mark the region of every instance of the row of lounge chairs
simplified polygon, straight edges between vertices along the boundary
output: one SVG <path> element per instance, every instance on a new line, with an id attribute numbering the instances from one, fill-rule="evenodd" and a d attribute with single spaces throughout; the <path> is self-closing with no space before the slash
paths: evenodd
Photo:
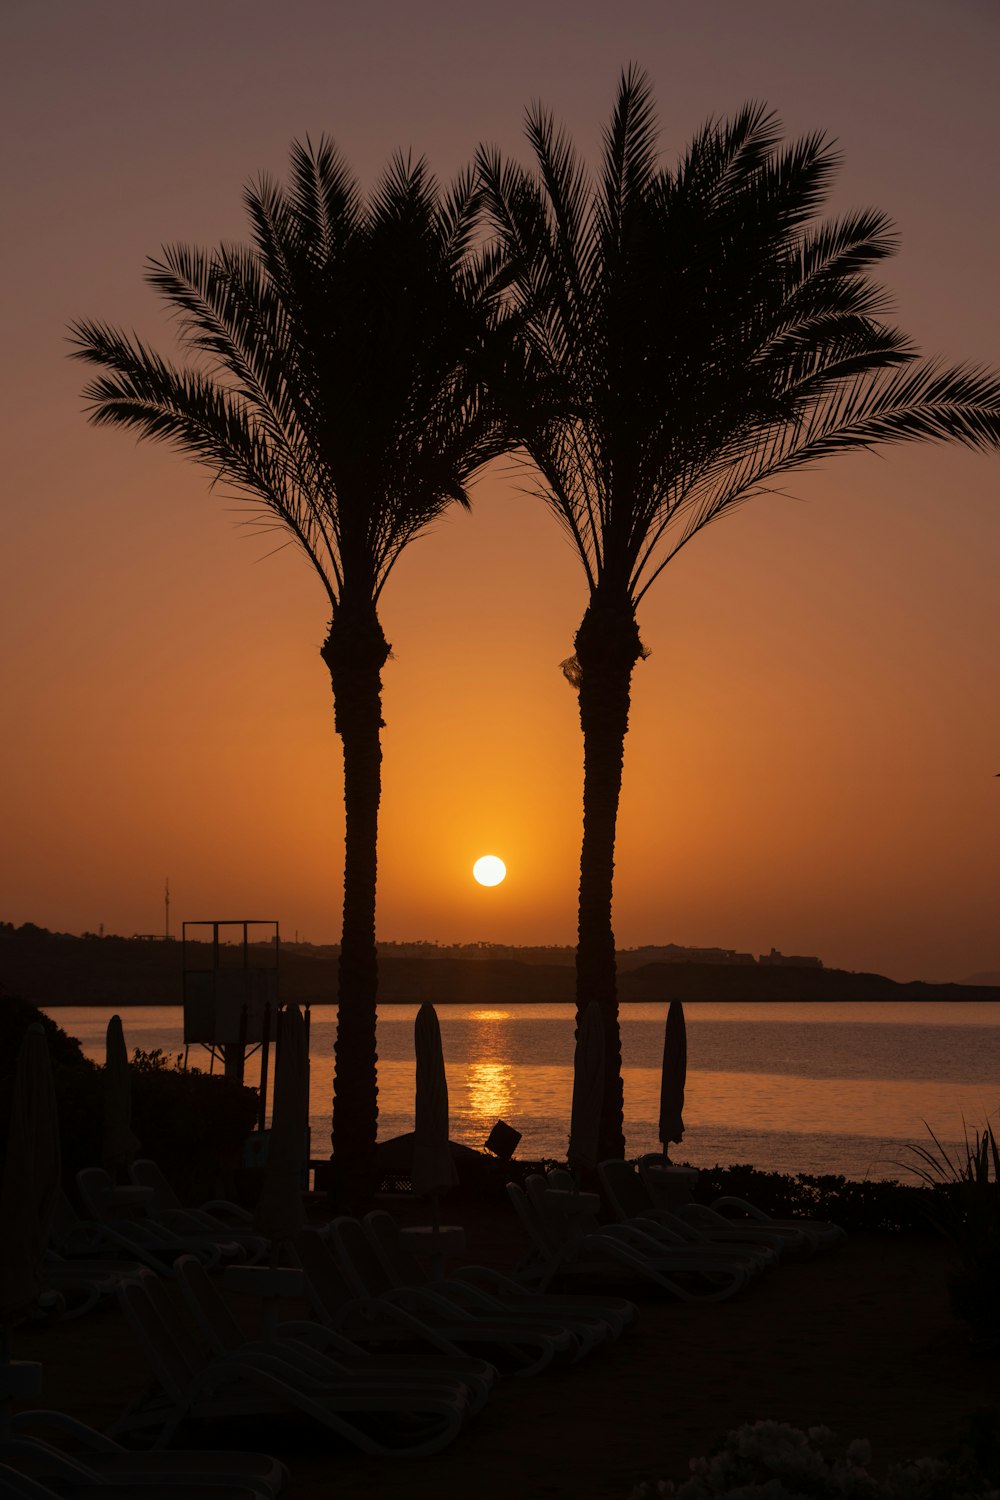
<path id="1" fill-rule="evenodd" d="M 183 1253 L 195 1254 L 212 1270 L 234 1263 L 258 1263 L 268 1255 L 268 1241 L 253 1229 L 252 1215 L 235 1203 L 218 1199 L 200 1209 L 184 1209 L 155 1162 L 139 1159 L 130 1169 L 131 1184 L 124 1192 L 102 1168 L 88 1168 L 77 1174 L 77 1190 L 84 1212 L 79 1214 L 64 1193 L 59 1195 L 41 1268 L 41 1285 L 48 1298 L 58 1300 L 62 1317 L 79 1317 L 116 1294 L 119 1281 L 142 1267 L 172 1277 L 174 1261 Z M 138 1189 L 129 1202 L 130 1189 Z"/>
<path id="2" fill-rule="evenodd" d="M 276 1500 L 289 1478 L 288 1469 L 276 1459 L 259 1452 L 209 1449 L 136 1452 L 66 1415 L 34 1411 L 18 1419 L 17 1430 L 5 1434 L 0 1445 L 0 1496 L 28 1500 L 61 1500 L 65 1494 L 98 1500 L 106 1494 L 142 1496 L 147 1500 L 194 1500 L 201 1490 L 217 1500 Z M 56 1439 L 53 1443 L 37 1435 L 42 1432 Z"/>
<path id="3" fill-rule="evenodd" d="M 508 1195 L 532 1247 L 520 1273 L 542 1288 L 570 1277 L 610 1276 L 627 1279 L 685 1301 L 715 1301 L 729 1298 L 783 1257 L 810 1255 L 843 1243 L 847 1236 L 837 1225 L 806 1219 L 776 1221 L 741 1199 L 726 1197 L 709 1206 L 674 1202 L 662 1189 L 656 1170 L 663 1158 L 644 1158 L 637 1167 L 622 1161 L 606 1161 L 597 1166 L 601 1194 L 581 1193 L 570 1173 L 555 1168 L 546 1175 L 528 1175 L 523 1188 L 508 1184 Z"/>
<path id="4" fill-rule="evenodd" d="M 521 1377 L 583 1357 L 619 1334 L 635 1315 L 633 1305 L 619 1298 L 537 1298 L 487 1267 L 447 1282 L 428 1283 L 387 1214 L 372 1214 L 366 1223 L 344 1218 L 298 1235 L 295 1247 L 305 1273 L 314 1317 L 279 1325 L 268 1339 L 247 1339 L 209 1271 L 216 1263 L 190 1251 L 176 1259 L 169 1279 L 136 1262 L 118 1272 L 118 1300 L 146 1355 L 153 1378 L 152 1387 L 133 1402 L 112 1430 L 115 1437 L 151 1439 L 158 1447 L 172 1441 L 181 1422 L 245 1417 L 304 1421 L 366 1453 L 416 1455 L 440 1451 L 484 1404 L 501 1370 Z M 89 1432 L 99 1463 L 69 1456 L 35 1438 L 32 1428 L 52 1414 L 26 1413 L 14 1418 L 9 1439 L 0 1443 L 0 1458 L 27 1467 L 32 1477 L 17 1481 L 0 1476 L 0 1493 L 27 1494 L 32 1485 L 74 1486 L 102 1482 L 140 1483 L 158 1470 L 154 1459 L 130 1466 L 124 1450 Z M 281 1466 L 252 1474 L 240 1471 L 240 1455 L 221 1455 L 211 1475 L 208 1459 L 191 1452 L 162 1466 L 163 1479 L 195 1473 L 203 1484 L 238 1481 L 244 1493 L 274 1494 Z M 69 1423 L 63 1429 L 77 1444 L 87 1431 Z M 178 1317 L 178 1292 L 189 1317 Z"/>
<path id="5" fill-rule="evenodd" d="M 134 1402 L 113 1429 L 116 1435 L 146 1431 L 158 1444 L 170 1441 L 179 1423 L 191 1417 L 212 1420 L 254 1413 L 302 1418 L 367 1453 L 416 1455 L 440 1451 L 483 1405 L 500 1371 L 524 1377 L 556 1364 L 574 1362 L 618 1336 L 634 1316 L 634 1306 L 621 1297 L 536 1297 L 494 1273 L 490 1291 L 469 1276 L 428 1283 L 417 1264 L 410 1266 L 396 1226 L 386 1213 L 372 1213 L 364 1222 L 340 1217 L 323 1229 L 303 1229 L 295 1240 L 315 1318 L 278 1324 L 270 1338 L 247 1340 L 204 1267 L 194 1256 L 180 1257 L 174 1269 L 193 1327 L 177 1320 L 166 1284 L 146 1269 L 122 1284 L 120 1302 L 149 1359 L 156 1386 Z"/>
<path id="6" fill-rule="evenodd" d="M 281 1464 L 260 1454 L 160 1451 L 191 1421 L 263 1417 L 305 1424 L 368 1454 L 418 1455 L 440 1452 L 484 1405 L 500 1373 L 524 1378 L 583 1359 L 621 1336 L 637 1312 L 631 1298 L 593 1290 L 609 1277 L 648 1294 L 714 1302 L 732 1296 L 787 1255 L 810 1254 L 843 1238 L 837 1227 L 802 1221 L 775 1223 L 739 1200 L 721 1200 L 708 1209 L 656 1201 L 656 1175 L 617 1161 L 600 1166 L 601 1196 L 579 1192 L 570 1174 L 551 1172 L 507 1189 L 531 1246 L 512 1276 L 490 1267 L 463 1266 L 447 1278 L 431 1278 L 393 1219 L 383 1211 L 299 1231 L 293 1246 L 312 1315 L 272 1325 L 267 1337 L 247 1338 L 211 1273 L 235 1263 L 261 1261 L 261 1247 L 243 1210 L 222 1201 L 191 1211 L 176 1203 L 153 1164 L 136 1163 L 135 1185 L 145 1188 L 141 1212 L 116 1216 L 114 1185 L 93 1171 L 79 1185 L 90 1217 L 63 1225 L 62 1249 L 133 1252 L 91 1264 L 91 1275 L 115 1292 L 150 1366 L 153 1385 L 122 1414 L 109 1439 L 53 1414 L 21 1413 L 1 1443 L 0 1495 L 49 1500 L 48 1484 L 59 1494 L 99 1484 L 142 1487 L 154 1476 L 165 1486 L 180 1478 L 211 1488 L 212 1496 L 273 1500 L 287 1476 Z M 75 1447 L 72 1457 L 38 1439 L 34 1428 L 54 1419 Z M 118 1437 L 154 1443 L 157 1452 L 138 1455 L 116 1445 Z M 74 1258 L 66 1276 L 87 1262 Z"/>

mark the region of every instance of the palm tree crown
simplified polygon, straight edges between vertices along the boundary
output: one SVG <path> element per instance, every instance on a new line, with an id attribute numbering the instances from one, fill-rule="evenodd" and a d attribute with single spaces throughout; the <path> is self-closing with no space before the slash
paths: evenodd
<path id="1" fill-rule="evenodd" d="M 321 141 L 317 149 L 297 143 L 291 149 L 291 186 L 287 192 L 265 178 L 244 191 L 253 231 L 252 247 L 224 245 L 210 252 L 174 245 L 149 264 L 148 279 L 178 316 L 180 342 L 195 362 L 180 370 L 137 341 L 103 324 L 81 321 L 72 327 L 76 356 L 107 370 L 84 389 L 92 422 L 135 428 L 144 437 L 170 441 L 269 513 L 303 550 L 323 581 L 333 614 L 357 597 L 375 602 L 400 551 L 453 501 L 467 506 L 466 486 L 479 467 L 502 448 L 495 409 L 485 402 L 480 370 L 495 323 L 489 256 L 471 251 L 479 203 L 472 174 L 462 176 L 444 200 L 424 163 L 395 159 L 368 202 L 331 142 Z"/>
<path id="2" fill-rule="evenodd" d="M 483 382 L 489 362 L 503 364 L 504 322 L 494 297 L 495 259 L 474 245 L 480 202 L 475 176 L 468 172 L 443 196 L 423 163 L 395 158 L 368 201 L 331 143 L 294 145 L 288 189 L 264 179 L 244 192 L 254 240 L 249 247 L 223 245 L 210 252 L 175 245 L 149 264 L 148 278 L 178 319 L 178 337 L 189 362 L 179 368 L 129 336 L 100 323 L 80 322 L 71 329 L 76 355 L 101 369 L 85 391 L 91 421 L 134 429 L 143 437 L 168 441 L 212 471 L 304 552 L 321 580 L 330 606 L 330 629 L 321 651 L 332 678 L 336 726 L 344 744 L 346 823 L 344 905 L 340 967 L 334 1150 L 359 1185 L 367 1171 L 376 1135 L 375 1026 L 375 898 L 377 815 L 380 795 L 381 670 L 390 652 L 378 618 L 378 597 L 402 549 L 454 503 L 468 505 L 467 486 L 478 468 L 506 446 L 504 423 Z"/>
<path id="3" fill-rule="evenodd" d="M 904 438 L 956 439 L 983 449 L 1000 440 L 996 378 L 982 369 L 947 369 L 922 361 L 904 335 L 881 321 L 888 299 L 866 272 L 896 249 L 891 223 L 874 209 L 814 225 L 839 159 L 820 134 L 781 149 L 779 123 L 762 106 L 748 105 L 732 121 L 705 125 L 674 170 L 656 166 L 656 133 L 649 82 L 634 69 L 625 74 L 604 143 L 603 176 L 593 185 L 566 138 L 540 108 L 530 111 L 527 132 L 539 163 L 537 177 L 482 150 L 480 166 L 490 209 L 509 264 L 509 285 L 525 316 L 537 364 L 563 391 L 564 408 L 552 421 L 522 421 L 530 457 L 542 475 L 544 495 L 580 553 L 592 593 L 607 580 L 638 601 L 675 552 L 710 521 L 759 492 L 776 475 L 848 449 Z"/>
<path id="4" fill-rule="evenodd" d="M 527 116 L 537 175 L 482 149 L 478 160 L 487 203 L 507 264 L 508 295 L 524 320 L 531 361 L 556 401 L 529 396 L 517 413 L 523 445 L 540 478 L 539 492 L 568 534 L 585 569 L 590 600 L 565 669 L 578 691 L 586 756 L 577 967 L 578 1017 L 593 999 L 604 1007 L 607 1027 L 604 1155 L 622 1154 L 621 1093 L 611 906 L 614 843 L 632 670 L 644 653 L 635 616 L 639 601 L 673 556 L 708 524 L 771 486 L 776 476 L 841 451 L 907 438 L 954 439 L 980 449 L 1000 443 L 1000 380 L 983 370 L 922 363 L 907 338 L 884 321 L 887 298 L 868 273 L 895 248 L 889 220 L 873 209 L 816 223 L 838 156 L 819 134 L 782 147 L 777 122 L 762 106 L 748 105 L 729 122 L 706 124 L 673 169 L 658 165 L 650 86 L 641 72 L 627 70 L 604 138 L 601 175 L 594 183 L 549 115 L 536 106 Z"/>

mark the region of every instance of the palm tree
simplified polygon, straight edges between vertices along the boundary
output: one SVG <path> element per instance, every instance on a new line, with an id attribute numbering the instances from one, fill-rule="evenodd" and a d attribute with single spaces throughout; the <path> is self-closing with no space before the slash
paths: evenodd
<path id="1" fill-rule="evenodd" d="M 336 729 L 343 742 L 346 830 L 332 1143 L 339 1176 L 355 1198 L 369 1181 L 377 1127 L 375 898 L 381 755 L 381 670 L 391 651 L 377 614 L 380 594 L 401 551 L 453 502 L 467 507 L 467 485 L 477 469 L 504 447 L 502 424 L 481 383 L 487 359 L 496 358 L 503 324 L 497 314 L 490 255 L 474 248 L 480 193 L 470 171 L 443 196 L 424 163 L 395 158 L 367 202 L 331 142 L 293 145 L 288 190 L 265 179 L 245 189 L 253 245 L 204 251 L 176 245 L 148 264 L 148 279 L 175 315 L 187 365 L 179 368 L 137 340 L 103 324 L 82 321 L 71 328 L 76 356 L 102 368 L 85 392 L 90 420 L 169 442 L 212 471 L 306 554 L 326 592 L 331 624 L 320 652 L 331 676 Z"/>
<path id="2" fill-rule="evenodd" d="M 908 339 L 882 321 L 887 299 L 867 272 L 895 248 L 890 222 L 872 209 L 827 222 L 814 222 L 838 159 L 819 134 L 782 147 L 777 121 L 761 107 L 749 105 L 729 122 L 706 124 L 673 170 L 657 166 L 651 91 L 642 73 L 627 70 L 604 138 L 601 180 L 592 184 L 568 140 L 538 106 L 529 111 L 527 131 L 538 165 L 536 176 L 481 148 L 478 160 L 488 208 L 508 264 L 509 295 L 524 319 L 533 360 L 562 393 L 560 408 L 541 401 L 520 414 L 524 445 L 540 492 L 580 555 L 590 596 L 565 673 L 578 691 L 584 746 L 584 812 L 578 911 L 577 1018 L 596 1000 L 604 1014 L 606 1071 L 601 1148 L 604 1157 L 624 1154 L 612 893 L 616 825 L 633 669 L 645 654 L 637 622 L 637 606 L 670 561 L 699 531 L 772 485 L 775 477 L 838 452 L 906 439 L 952 439 L 980 449 L 1000 443 L 1000 381 L 986 371 L 920 362 Z"/>

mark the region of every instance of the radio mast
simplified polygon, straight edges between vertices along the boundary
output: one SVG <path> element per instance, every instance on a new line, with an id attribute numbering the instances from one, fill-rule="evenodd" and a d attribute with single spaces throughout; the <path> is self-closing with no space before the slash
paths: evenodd
<path id="1" fill-rule="evenodd" d="M 165 877 L 165 893 L 164 897 L 165 913 L 165 939 L 169 941 L 170 935 L 169 910 L 170 904 L 169 878 Z"/>

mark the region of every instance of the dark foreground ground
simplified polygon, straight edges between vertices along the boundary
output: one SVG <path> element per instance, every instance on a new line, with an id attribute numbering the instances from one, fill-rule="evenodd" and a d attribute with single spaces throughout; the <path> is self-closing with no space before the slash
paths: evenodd
<path id="1" fill-rule="evenodd" d="M 288 1500 L 346 1500 L 355 1496 L 407 1495 L 407 1500 L 527 1500 L 555 1495 L 625 1500 L 634 1484 L 647 1477 L 684 1478 L 689 1457 L 708 1451 L 730 1427 L 770 1417 L 804 1427 L 825 1423 L 844 1438 L 869 1438 L 875 1473 L 896 1460 L 940 1453 L 960 1439 L 973 1410 L 1000 1406 L 1000 1362 L 973 1355 L 966 1328 L 953 1319 L 946 1294 L 947 1253 L 937 1240 L 857 1236 L 839 1253 L 777 1269 L 728 1303 L 690 1307 L 640 1294 L 637 1324 L 618 1344 L 574 1368 L 529 1380 L 506 1380 L 453 1447 L 437 1458 L 379 1461 L 320 1440 L 302 1442 L 248 1427 L 244 1445 L 278 1453 L 292 1469 Z M 115 1308 L 70 1323 L 15 1335 L 14 1357 L 41 1359 L 45 1366 L 45 1404 L 105 1427 L 149 1380 L 139 1350 Z M 454 1210 L 447 1218 L 467 1225 L 469 1259 L 510 1266 L 521 1251 L 517 1228 L 505 1205 Z M 211 1437 L 192 1429 L 185 1437 L 192 1444 Z M 250 1331 L 253 1309 L 236 1305 Z"/>

